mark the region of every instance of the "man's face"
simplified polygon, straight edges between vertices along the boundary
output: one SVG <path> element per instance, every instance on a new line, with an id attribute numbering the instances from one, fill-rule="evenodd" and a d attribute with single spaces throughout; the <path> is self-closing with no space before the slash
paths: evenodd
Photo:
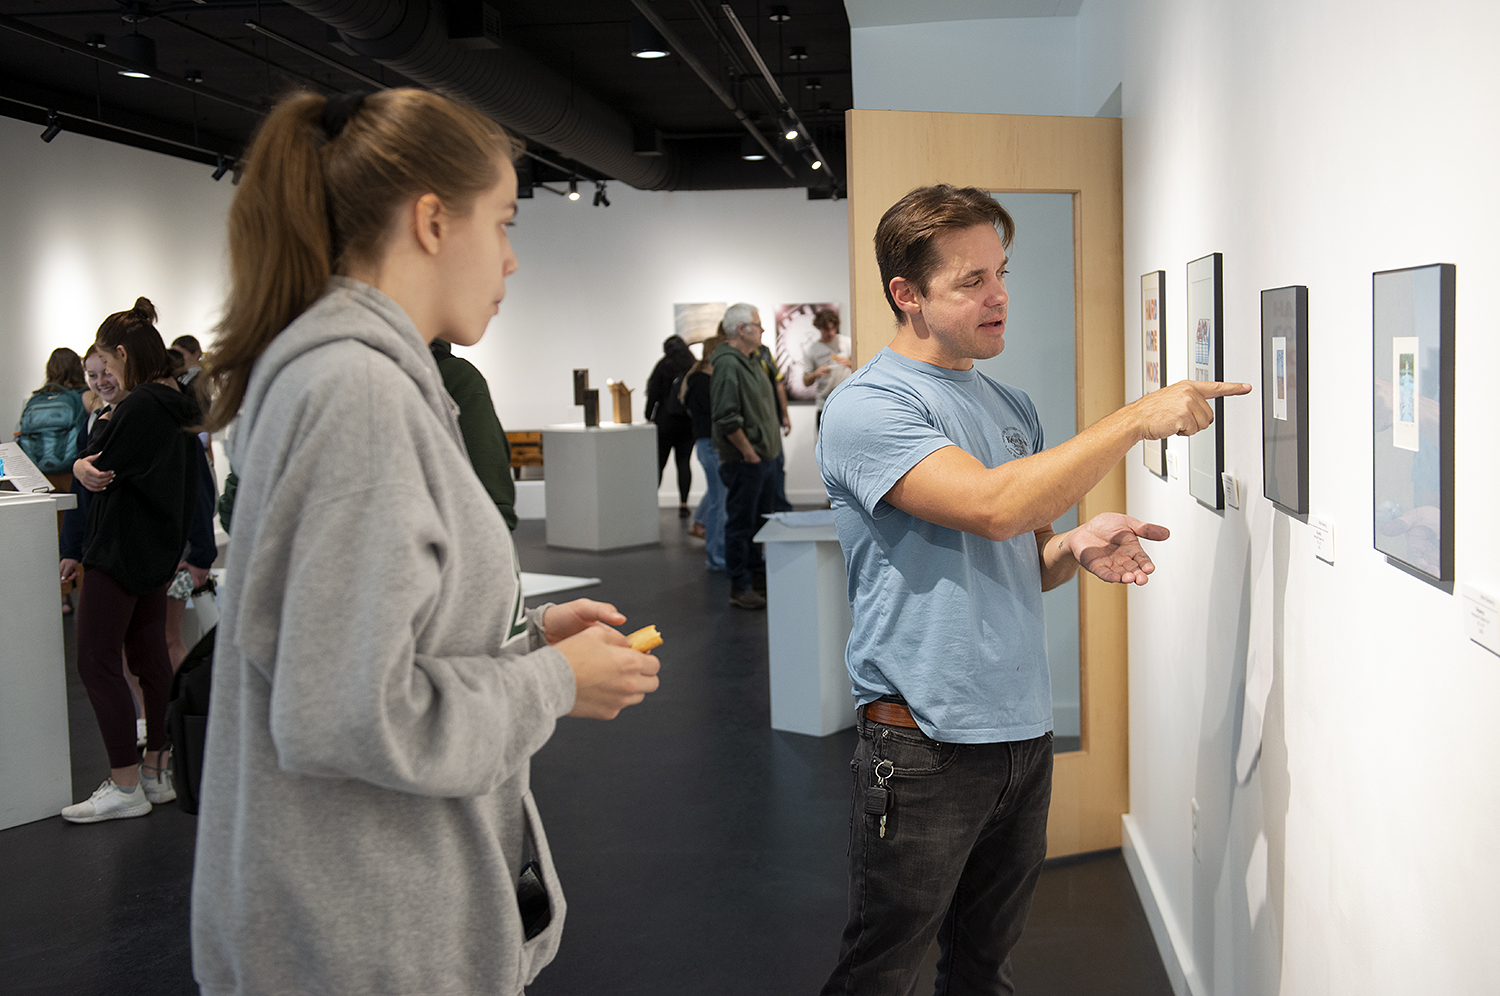
<path id="1" fill-rule="evenodd" d="M 764 331 L 758 310 L 753 310 L 750 324 L 743 324 L 738 327 L 737 337 L 742 348 L 752 351 L 761 345 Z"/>
<path id="2" fill-rule="evenodd" d="M 1004 347 L 1008 300 L 1004 279 L 1007 257 L 998 232 L 991 225 L 982 224 L 943 233 L 935 240 L 942 262 L 932 277 L 926 294 L 919 296 L 922 316 L 938 346 L 952 360 L 989 358 L 999 354 Z"/>
<path id="3" fill-rule="evenodd" d="M 835 322 L 828 322 L 823 326 L 819 327 L 820 337 L 820 341 L 825 344 L 832 342 L 838 331 L 838 324 Z"/>

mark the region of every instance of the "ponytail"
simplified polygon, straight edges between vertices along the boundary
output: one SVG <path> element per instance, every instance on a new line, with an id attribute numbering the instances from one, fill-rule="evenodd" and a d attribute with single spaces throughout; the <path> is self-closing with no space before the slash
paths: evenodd
<path id="1" fill-rule="evenodd" d="M 323 294 L 331 275 L 380 258 L 394 213 L 406 202 L 431 191 L 456 213 L 468 211 L 476 197 L 499 181 L 498 156 L 513 157 L 520 149 L 501 128 L 478 112 L 428 91 L 393 89 L 366 96 L 349 95 L 328 99 L 306 91 L 282 99 L 265 117 L 248 152 L 243 177 L 229 213 L 230 289 L 223 320 L 203 365 L 215 400 L 205 426 L 211 431 L 224 427 L 241 408 L 254 364 L 276 336 Z"/>

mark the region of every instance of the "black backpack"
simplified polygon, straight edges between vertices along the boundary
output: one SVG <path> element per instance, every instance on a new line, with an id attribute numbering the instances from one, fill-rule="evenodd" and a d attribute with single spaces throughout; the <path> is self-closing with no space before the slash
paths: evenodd
<path id="1" fill-rule="evenodd" d="M 196 815 L 198 811 L 199 791 L 205 749 L 216 627 L 207 632 L 190 651 L 173 678 L 167 714 L 167 731 L 172 746 L 173 766 L 173 782 L 179 807 L 185 812 Z"/>

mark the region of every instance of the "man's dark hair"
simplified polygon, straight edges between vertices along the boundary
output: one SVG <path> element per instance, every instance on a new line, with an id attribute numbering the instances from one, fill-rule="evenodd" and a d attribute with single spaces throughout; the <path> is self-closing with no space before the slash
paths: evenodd
<path id="1" fill-rule="evenodd" d="M 172 347 L 177 348 L 191 354 L 202 354 L 202 349 L 198 339 L 191 335 L 182 335 L 173 341 Z"/>
<path id="2" fill-rule="evenodd" d="M 942 262 L 934 241 L 943 232 L 987 224 L 996 228 L 1007 251 L 1014 237 L 1014 223 L 1007 211 L 987 192 L 974 187 L 957 188 L 947 183 L 913 189 L 886 212 L 877 227 L 874 239 L 876 257 L 885 296 L 900 325 L 907 319 L 890 294 L 890 281 L 898 276 L 910 281 L 924 296 L 928 291 L 931 278 Z"/>
<path id="3" fill-rule="evenodd" d="M 817 311 L 813 317 L 812 324 L 817 329 L 822 330 L 829 326 L 838 327 L 840 323 L 838 313 L 832 309 L 824 308 Z"/>

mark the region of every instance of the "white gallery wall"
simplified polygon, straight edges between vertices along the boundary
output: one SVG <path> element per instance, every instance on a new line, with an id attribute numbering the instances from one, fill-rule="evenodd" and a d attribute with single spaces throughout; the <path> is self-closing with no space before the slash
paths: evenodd
<path id="1" fill-rule="evenodd" d="M 1130 512 L 1171 526 L 1152 584 L 1131 594 L 1131 815 L 1126 825 L 1179 959 L 1185 987 L 1202 994 L 1493 993 L 1500 978 L 1500 860 L 1493 833 L 1500 816 L 1500 743 L 1493 719 L 1500 699 L 1500 659 L 1464 638 L 1463 600 L 1390 567 L 1372 547 L 1372 271 L 1441 262 L 1457 264 L 1456 557 L 1458 580 L 1500 594 L 1500 539 L 1491 527 L 1500 481 L 1493 428 L 1500 423 L 1500 396 L 1490 383 L 1500 355 L 1492 314 L 1500 252 L 1485 222 L 1500 215 L 1494 172 L 1500 134 L 1489 96 L 1500 90 L 1494 47 L 1500 10 L 1482 0 L 1446 0 L 1415 6 L 1383 0 L 1281 0 L 1258 3 L 1140 0 L 1125 5 L 1123 99 L 1127 356 L 1139 356 L 1139 275 L 1160 268 L 1168 274 L 1168 378 L 1186 376 L 1185 263 L 1212 251 L 1224 253 L 1225 377 L 1260 383 L 1259 291 L 1297 283 L 1309 287 L 1311 513 L 1335 523 L 1335 564 L 1315 560 L 1311 530 L 1262 499 L 1260 396 L 1225 402 L 1226 464 L 1249 497 L 1243 509 L 1214 514 L 1188 497 L 1185 479 L 1157 480 L 1134 453 L 1127 464 Z M 1274 667 L 1259 762 L 1246 783 L 1236 778 L 1247 670 L 1265 655 Z M 1130 364 L 1127 397 L 1139 396 L 1139 370 Z M 1200 810 L 1194 854 L 1192 801 Z M 1185 439 L 1170 446 L 1185 461 Z"/>
<path id="2" fill-rule="evenodd" d="M 1131 814 L 1125 820 L 1126 853 L 1179 995 L 1494 993 L 1500 974 L 1500 857 L 1492 843 L 1500 817 L 1499 658 L 1464 638 L 1463 600 L 1389 566 L 1372 546 L 1371 272 L 1443 261 L 1457 265 L 1457 579 L 1500 596 L 1500 536 L 1489 526 L 1500 489 L 1494 426 L 1500 423 L 1500 394 L 1489 384 L 1500 350 L 1490 315 L 1500 255 L 1486 222 L 1500 215 L 1493 165 L 1500 157 L 1500 127 L 1490 105 L 1500 83 L 1492 42 L 1500 30 L 1500 9 L 1482 0 L 1444 0 L 1415 7 L 1386 0 L 1085 0 L 1065 28 L 1000 17 L 909 26 L 918 63 L 890 58 L 900 26 L 859 27 L 861 14 L 880 0 L 846 0 L 854 30 L 856 107 L 1091 115 L 1120 84 L 1124 141 L 1126 398 L 1140 396 L 1139 275 L 1167 271 L 1169 378 L 1186 376 L 1185 264 L 1210 252 L 1224 253 L 1226 377 L 1260 383 L 1259 291 L 1295 283 L 1309 286 L 1311 511 L 1336 526 L 1334 565 L 1315 560 L 1309 526 L 1272 510 L 1262 491 L 1260 395 L 1225 401 L 1226 467 L 1242 484 L 1244 507 L 1212 513 L 1187 495 L 1185 439 L 1171 442 L 1184 476 L 1164 482 L 1145 470 L 1138 449 L 1126 459 L 1129 512 L 1171 527 L 1173 538 L 1152 548 L 1159 571 L 1130 597 Z M 1248 667 L 1267 659 L 1272 667 L 1260 753 L 1246 780 L 1237 776 Z M 1045 100 L 1008 76 L 1038 38 L 1071 70 Z M 975 15 L 965 0 L 924 5 L 932 18 Z M 989 63 L 968 59 L 975 37 L 988 40 Z M 989 86 L 991 104 L 975 107 L 974 93 Z"/>
<path id="3" fill-rule="evenodd" d="M 50 143 L 40 142 L 41 125 L 0 117 L 0 287 L 0 425 L 9 439 L 28 395 L 42 384 L 47 357 L 54 348 L 66 345 L 82 355 L 106 315 L 130 308 L 138 296 L 150 297 L 160 313 L 159 327 L 168 341 L 186 333 L 204 338 L 219 317 L 225 288 L 225 220 L 234 189 L 228 179 L 215 184 L 211 167 L 65 132 Z"/>

